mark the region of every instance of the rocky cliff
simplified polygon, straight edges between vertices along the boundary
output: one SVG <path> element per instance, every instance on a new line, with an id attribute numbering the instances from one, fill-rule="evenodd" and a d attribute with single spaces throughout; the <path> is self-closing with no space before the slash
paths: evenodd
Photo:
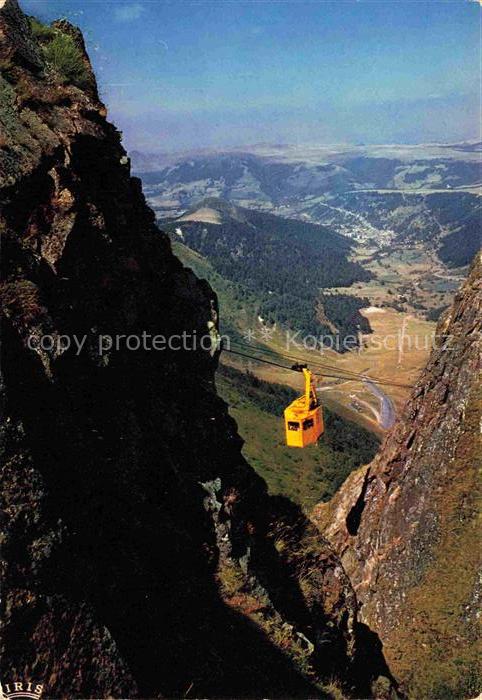
<path id="1" fill-rule="evenodd" d="M 63 20 L 48 27 L 25 17 L 14 0 L 0 2 L 0 125 L 2 373 L 1 463 L 5 524 L 3 530 L 2 682 L 33 681 L 44 684 L 44 697 L 277 696 L 326 696 L 322 683 L 333 678 L 353 695 L 368 695 L 371 681 L 381 673 L 388 675 L 374 635 L 356 621 L 357 599 L 339 560 L 311 523 L 290 502 L 268 498 L 265 485 L 241 456 L 241 441 L 213 382 L 218 355 L 216 295 L 173 256 L 168 238 L 157 229 L 123 149 L 119 132 L 107 121 L 80 32 Z M 170 349 L 162 339 L 176 339 Z"/>
<path id="2" fill-rule="evenodd" d="M 481 415 L 480 368 L 482 309 L 482 267 L 479 257 L 473 264 L 467 281 L 437 328 L 436 346 L 414 389 L 400 422 L 391 430 L 374 462 L 351 475 L 331 502 L 315 509 L 314 518 L 337 551 L 354 586 L 361 606 L 361 618 L 379 634 L 390 667 L 403 682 L 412 698 L 456 698 L 475 697 L 481 691 L 478 674 L 477 625 L 480 608 L 480 532 L 477 519 L 480 502 L 480 419 Z"/>

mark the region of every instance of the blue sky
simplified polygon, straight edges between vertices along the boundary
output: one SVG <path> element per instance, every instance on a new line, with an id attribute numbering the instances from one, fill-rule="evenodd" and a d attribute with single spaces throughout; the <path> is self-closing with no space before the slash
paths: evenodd
<path id="1" fill-rule="evenodd" d="M 394 142 L 451 141 L 478 137 L 480 89 L 480 5 L 470 0 L 353 0 L 319 1 L 169 0 L 19 0 L 24 10 L 48 21 L 63 16 L 82 28 L 111 119 L 123 130 L 127 147 L 153 151 L 164 151 L 265 142 L 279 143 Z"/>

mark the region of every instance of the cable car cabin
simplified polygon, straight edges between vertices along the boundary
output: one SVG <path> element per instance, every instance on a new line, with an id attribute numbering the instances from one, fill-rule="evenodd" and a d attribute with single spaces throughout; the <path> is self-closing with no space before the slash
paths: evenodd
<path id="1" fill-rule="evenodd" d="M 294 366 L 293 369 L 300 369 L 303 373 L 305 380 L 305 394 L 295 400 L 285 409 L 284 413 L 286 437 L 286 445 L 294 447 L 304 447 L 310 444 L 315 444 L 324 430 L 323 413 L 312 380 L 311 372 L 304 366 Z"/>

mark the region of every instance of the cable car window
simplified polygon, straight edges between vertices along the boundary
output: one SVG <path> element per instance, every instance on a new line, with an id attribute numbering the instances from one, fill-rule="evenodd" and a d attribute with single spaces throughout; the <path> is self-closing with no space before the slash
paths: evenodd
<path id="1" fill-rule="evenodd" d="M 303 429 L 306 430 L 313 427 L 314 423 L 313 419 L 307 419 L 303 421 Z"/>
<path id="2" fill-rule="evenodd" d="M 298 422 L 289 421 L 288 424 L 288 430 L 294 431 L 298 431 L 300 426 Z"/>

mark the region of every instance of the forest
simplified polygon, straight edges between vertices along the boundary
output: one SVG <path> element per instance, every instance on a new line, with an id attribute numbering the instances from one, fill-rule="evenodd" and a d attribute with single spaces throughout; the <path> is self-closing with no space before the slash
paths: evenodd
<path id="1" fill-rule="evenodd" d="M 356 335 L 358 331 L 370 332 L 369 324 L 358 311 L 369 304 L 368 300 L 344 295 L 322 293 L 322 289 L 337 286 L 349 286 L 356 281 L 368 281 L 372 275 L 358 264 L 347 259 L 352 245 L 348 239 L 322 226 L 231 206 L 218 200 L 206 200 L 197 207 L 210 207 L 221 213 L 221 223 L 217 224 L 191 220 L 161 223 L 161 227 L 169 232 L 174 240 L 178 239 L 177 229 L 181 228 L 184 244 L 206 258 L 217 273 L 227 280 L 241 285 L 256 296 L 259 304 L 259 314 L 266 323 L 277 323 L 307 335 L 339 335 L 341 340 L 347 335 Z"/>

